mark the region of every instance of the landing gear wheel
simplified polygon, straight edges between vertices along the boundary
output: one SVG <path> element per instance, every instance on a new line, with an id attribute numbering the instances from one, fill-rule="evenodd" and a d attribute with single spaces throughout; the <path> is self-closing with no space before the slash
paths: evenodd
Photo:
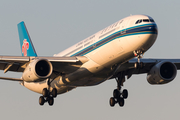
<path id="1" fill-rule="evenodd" d="M 115 89 L 113 92 L 113 94 L 114 98 L 118 98 L 120 95 L 120 93 L 118 89 Z"/>
<path id="2" fill-rule="evenodd" d="M 47 97 L 49 92 L 47 89 L 48 88 L 44 88 L 42 92 L 42 95 L 45 97 Z"/>
<path id="3" fill-rule="evenodd" d="M 44 105 L 45 101 L 44 97 L 42 96 L 40 96 L 39 99 L 39 103 L 40 105 Z"/>
<path id="4" fill-rule="evenodd" d="M 142 62 L 140 62 L 140 68 L 142 69 L 144 67 L 144 63 Z"/>
<path id="5" fill-rule="evenodd" d="M 121 87 L 122 89 L 123 84 L 125 81 L 125 77 L 126 73 L 124 72 L 119 72 L 121 73 L 117 73 L 117 75 L 115 77 L 117 84 L 117 89 L 114 89 L 113 93 L 113 97 L 110 98 L 109 102 L 111 107 L 113 107 L 117 102 L 121 108 L 122 107 L 123 107 L 125 102 L 125 98 L 126 100 L 128 96 L 128 92 L 127 89 L 122 90 Z M 136 68 L 140 67 L 140 62 L 136 62 L 135 65 Z M 142 65 L 143 67 L 143 62 Z"/>
<path id="6" fill-rule="evenodd" d="M 45 102 L 49 102 L 48 103 L 51 107 L 54 103 L 54 98 L 57 97 L 57 89 L 55 88 L 54 87 L 50 93 L 49 89 L 45 88 L 42 90 L 42 95 L 44 95 L 39 98 L 39 103 L 40 105 L 44 105 Z"/>
<path id="7" fill-rule="evenodd" d="M 115 103 L 116 103 L 114 97 L 111 97 L 109 102 L 111 107 L 114 107 Z"/>
<path id="8" fill-rule="evenodd" d="M 57 97 L 57 89 L 55 88 L 53 88 L 52 93 L 52 95 L 54 98 Z"/>
<path id="9" fill-rule="evenodd" d="M 53 97 L 49 97 L 48 102 L 48 103 L 51 107 L 54 103 L 54 98 Z"/>
<path id="10" fill-rule="evenodd" d="M 144 67 L 144 63 L 143 62 L 137 63 L 139 62 L 135 62 L 134 67 L 136 69 L 142 69 Z"/>
<path id="11" fill-rule="evenodd" d="M 123 107 L 124 105 L 124 98 L 120 97 L 118 101 L 120 107 Z"/>
<path id="12" fill-rule="evenodd" d="M 135 62 L 134 67 L 135 69 L 139 69 L 139 63 L 137 62 Z"/>
<path id="13" fill-rule="evenodd" d="M 128 92 L 125 88 L 122 93 L 123 98 L 126 99 L 127 99 L 128 95 Z"/>
<path id="14" fill-rule="evenodd" d="M 63 73 L 57 73 L 59 74 L 55 74 L 57 75 L 53 78 L 49 77 L 46 82 L 47 82 L 47 88 L 44 88 L 42 91 L 42 95 L 44 95 L 40 97 L 39 100 L 39 104 L 42 105 L 46 102 L 48 102 L 51 107 L 54 103 L 54 98 L 57 97 L 57 89 L 56 88 L 52 88 L 51 83 L 55 80 L 55 77 L 56 78 Z M 52 92 L 51 90 L 52 89 Z"/>

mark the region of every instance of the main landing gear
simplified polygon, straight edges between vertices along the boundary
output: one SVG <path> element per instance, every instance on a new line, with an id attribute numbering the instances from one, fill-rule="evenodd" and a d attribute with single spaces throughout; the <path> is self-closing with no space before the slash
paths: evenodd
<path id="1" fill-rule="evenodd" d="M 117 102 L 121 108 L 122 107 L 124 106 L 124 99 L 127 99 L 128 96 L 128 92 L 125 88 L 121 93 L 121 87 L 123 84 L 124 81 L 125 83 L 125 75 L 122 73 L 120 73 L 116 79 L 117 83 L 117 90 L 116 88 L 113 92 L 113 97 L 110 98 L 109 102 L 111 107 L 114 107 Z"/>
<path id="2" fill-rule="evenodd" d="M 42 91 L 42 96 L 39 97 L 39 103 L 40 105 L 44 105 L 45 102 L 49 102 L 48 103 L 51 107 L 54 103 L 54 98 L 57 97 L 57 89 L 55 88 L 54 87 L 50 93 L 50 84 L 52 81 L 50 83 L 50 79 L 48 79 L 48 88 L 44 88 Z"/>

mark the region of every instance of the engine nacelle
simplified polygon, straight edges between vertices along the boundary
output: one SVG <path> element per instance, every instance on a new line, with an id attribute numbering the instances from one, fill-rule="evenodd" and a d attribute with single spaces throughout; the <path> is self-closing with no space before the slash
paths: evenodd
<path id="1" fill-rule="evenodd" d="M 35 60 L 28 64 L 28 65 L 24 71 L 22 77 L 23 80 L 27 82 L 37 82 L 42 81 L 48 78 L 52 73 L 53 69 L 52 65 L 48 60 L 44 59 L 39 59 Z"/>
<path id="2" fill-rule="evenodd" d="M 177 69 L 175 65 L 172 63 L 171 62 L 163 61 L 164 62 L 159 62 L 159 63 L 152 67 L 147 76 L 147 81 L 151 84 L 165 84 L 170 82 L 175 78 L 177 73 Z"/>

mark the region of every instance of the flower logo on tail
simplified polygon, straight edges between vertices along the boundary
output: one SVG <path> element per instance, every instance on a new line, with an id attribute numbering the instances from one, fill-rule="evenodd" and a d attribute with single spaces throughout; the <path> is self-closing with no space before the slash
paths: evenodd
<path id="1" fill-rule="evenodd" d="M 27 51 L 29 48 L 29 41 L 28 43 L 26 38 L 25 40 L 24 38 L 22 48 L 22 54 L 23 52 L 24 56 L 27 56 Z"/>

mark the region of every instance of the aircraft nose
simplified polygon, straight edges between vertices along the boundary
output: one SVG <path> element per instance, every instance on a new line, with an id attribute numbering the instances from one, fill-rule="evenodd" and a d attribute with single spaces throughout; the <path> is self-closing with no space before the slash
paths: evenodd
<path id="1" fill-rule="evenodd" d="M 149 29 L 152 34 L 158 34 L 158 30 L 157 25 L 158 24 L 154 23 L 149 27 Z"/>

